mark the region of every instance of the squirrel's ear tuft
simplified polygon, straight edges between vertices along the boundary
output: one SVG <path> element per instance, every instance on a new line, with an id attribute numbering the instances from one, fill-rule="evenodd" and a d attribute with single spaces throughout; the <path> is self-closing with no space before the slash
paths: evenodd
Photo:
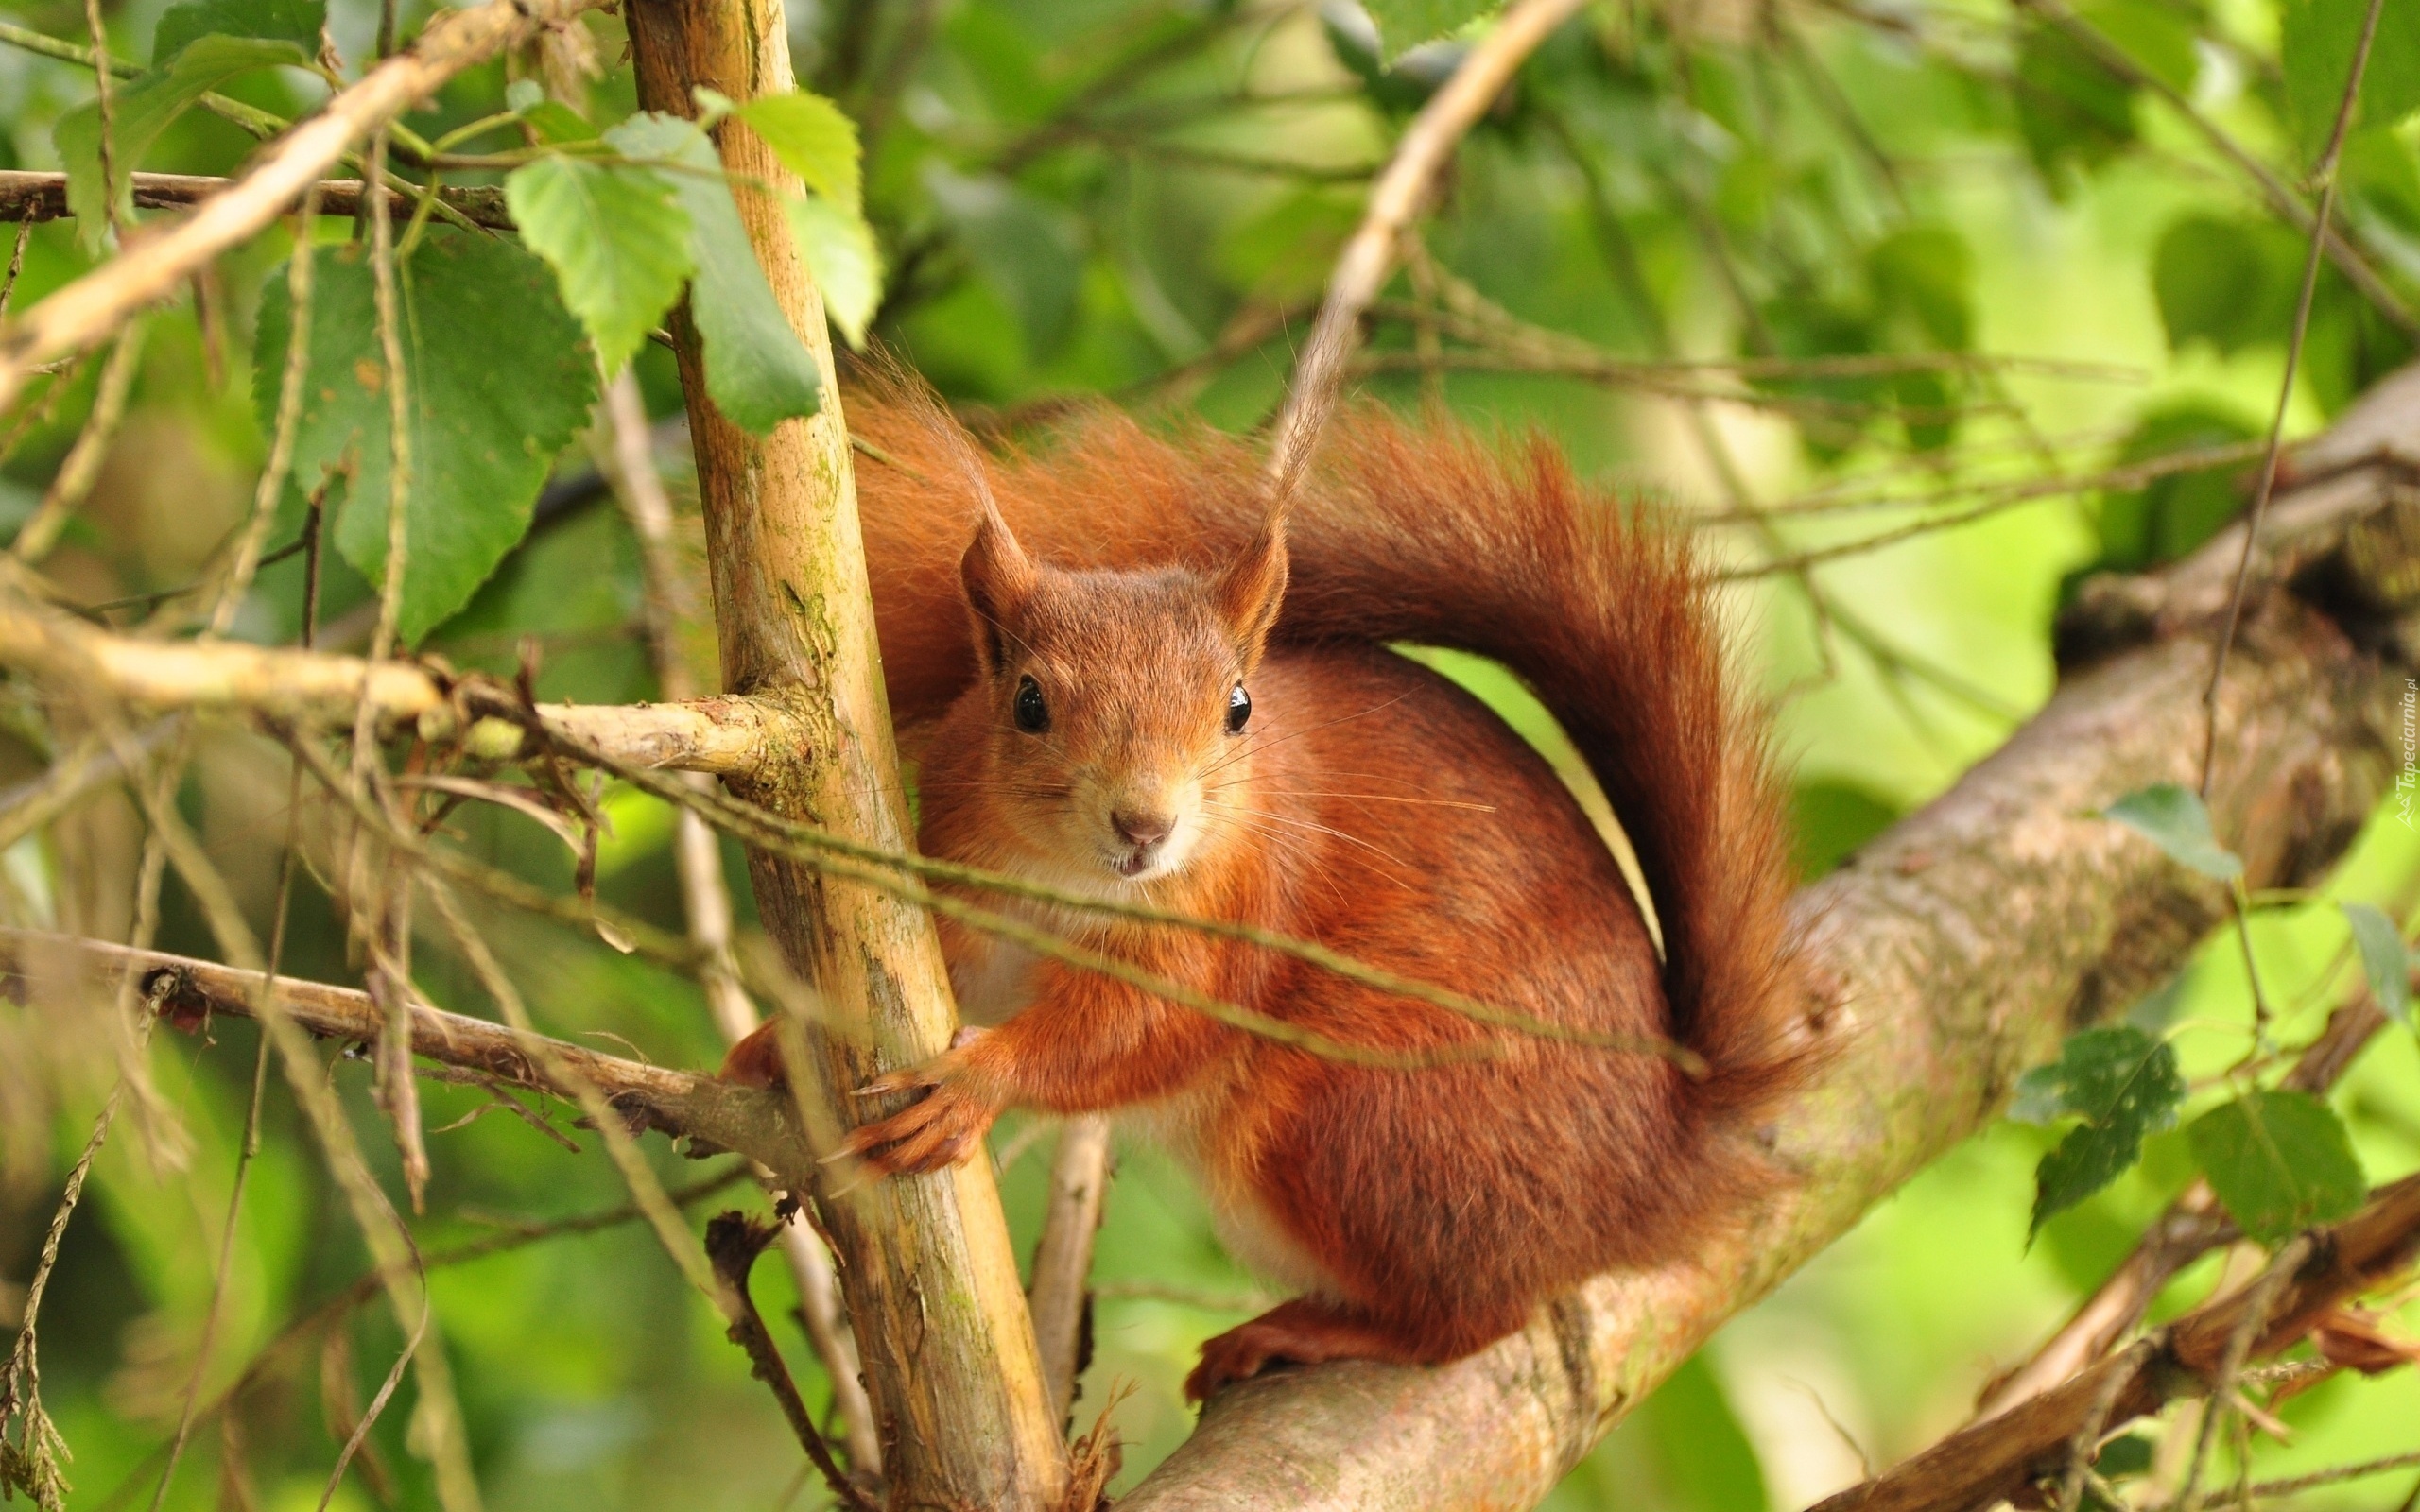
<path id="1" fill-rule="evenodd" d="M 996 675 L 1007 661 L 1007 627 L 1020 612 L 1036 581 L 1036 571 L 995 507 L 987 501 L 974 538 L 960 559 L 960 578 L 972 615 L 978 661 L 986 677 Z"/>
<path id="2" fill-rule="evenodd" d="M 1278 616 L 1288 576 L 1288 561 L 1282 519 L 1272 517 L 1244 553 L 1220 573 L 1213 584 L 1214 599 L 1230 628 L 1247 671 L 1256 664 L 1268 636 Z"/>

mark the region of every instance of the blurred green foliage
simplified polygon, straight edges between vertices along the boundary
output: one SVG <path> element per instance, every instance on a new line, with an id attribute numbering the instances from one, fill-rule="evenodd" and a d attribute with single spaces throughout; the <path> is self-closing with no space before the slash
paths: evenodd
<path id="1" fill-rule="evenodd" d="M 2347 0 L 2102 0 L 2073 10 L 1986 0 L 1595 6 L 1550 42 L 1462 147 L 1414 266 L 1374 323 L 1368 391 L 1557 440 L 1587 472 L 1694 514 L 1718 558 L 1747 566 L 1939 521 L 1957 524 L 1734 593 L 1739 638 L 1781 713 L 1805 875 L 1819 877 L 1992 748 L 2050 691 L 2050 616 L 2083 574 L 2155 566 L 2201 544 L 2240 507 L 2249 463 L 2204 463 L 2142 482 L 2100 474 L 2261 434 L 2275 400 L 2307 244 L 2210 140 L 2213 127 L 2293 184 L 2325 138 L 2360 9 Z M 799 76 L 856 122 L 882 283 L 870 328 L 976 419 L 1016 433 L 1076 395 L 1238 429 L 1266 419 L 1374 164 L 1465 46 L 1471 3 L 1244 4 L 1236 0 L 824 0 L 789 9 Z M 1549 1505 L 1741 1512 L 1799 1506 L 1956 1426 L 1993 1370 L 2021 1358 L 2195 1175 L 2214 1096 L 2198 1091 L 2182 1129 L 2137 1128 L 2143 1159 L 2030 1233 L 2036 1168 L 2069 1134 L 2004 1123 L 1952 1154 L 1723 1333 L 1576 1470 Z M 629 1224 L 442 1264 L 449 1250 L 626 1200 L 593 1149 L 575 1158 L 469 1088 L 431 1086 L 432 1194 L 416 1225 L 491 1504 L 512 1509 L 816 1504 L 771 1403 L 644 1231 Z M 44 1395 L 72 1446 L 77 1508 L 144 1503 L 197 1354 L 255 1043 L 244 1024 L 154 1047 L 158 1103 L 134 1109 L 102 1157 L 43 1313 Z M 400 1342 L 379 1309 L 271 1349 L 283 1328 L 361 1274 L 367 1260 L 289 1106 L 271 1095 L 203 1400 L 264 1364 L 198 1431 L 168 1503 L 303 1508 Z M 106 604 L 190 584 L 247 506 L 274 382 L 248 355 L 275 350 L 284 232 L 224 257 L 192 300 L 155 316 L 132 410 L 100 483 L 50 569 L 79 603 Z M 609 702 L 651 696 L 637 550 L 610 505 L 520 512 L 549 467 L 564 482 L 589 465 L 563 402 L 574 378 L 495 400 L 484 458 L 446 437 L 423 445 L 488 538 L 425 625 L 425 648 L 462 667 L 531 668 L 541 696 Z M 1218 1248 L 1199 1196 L 1167 1159 L 1126 1143 L 1097 1263 L 1096 1350 L 1080 1421 L 1123 1379 L 1129 1483 L 1190 1428 L 1176 1387 L 1199 1340 L 1238 1320 L 1258 1285 Z M 0 1283 L 19 1283 L 113 1066 L 96 1034 L 0 1007 Z M 710 1065 L 720 1050 L 693 985 L 550 925 L 498 919 L 494 936 L 544 1024 L 670 1064 Z M 2401 922 L 2420 897 L 2420 840 L 2385 813 L 2324 897 L 2260 909 L 2248 925 L 2280 1040 L 2303 1040 L 2361 969 L 2338 901 L 2376 903 Z M 2407 306 L 2420 279 L 2412 18 L 2391 2 L 2340 176 L 2348 237 Z M 635 111 L 617 23 L 595 17 L 577 46 L 474 70 L 410 123 L 432 139 L 505 109 L 510 85 L 546 81 L 524 141 L 563 143 Z M 181 801 L 257 921 L 267 919 L 288 821 L 284 756 L 260 739 L 221 730 L 203 742 Z M 9 853 L 0 870 L 35 918 L 122 936 L 137 840 L 114 797 Z M 2330 266 L 2321 276 L 2288 431 L 2308 435 L 2411 352 L 2411 324 Z M 2320 1207 L 2420 1163 L 2420 1042 L 2392 1033 L 2332 1100 L 2346 1136 Z M 2408 1448 L 2420 1390 L 2411 1373 L 2313 1389 L 2282 1410 L 2298 1436 L 2256 1449 L 2262 1475 Z M 2129 1034 L 2163 1037 L 2186 1086 L 2205 1090 L 2243 1057 L 2253 1012 L 2241 952 L 2216 940 Z M 0 166 L 51 168 L 94 90 L 85 71 L 0 44 Z M 610 791 L 601 895 L 677 928 L 668 814 L 641 795 Z M 569 339 L 542 286 L 518 307 L 480 312 L 462 376 L 535 388 Z M 0 523 L 26 515 L 91 406 L 91 367 L 71 375 L 0 472 Z M 430 1505 L 406 1383 L 337 1505 Z M 475 853 L 566 890 L 575 858 L 525 819 L 473 804 L 449 821 Z M 141 150 L 142 169 L 231 172 L 253 142 L 217 114 L 184 110 Z M 296 975 L 354 981 L 326 895 L 304 879 L 285 955 Z M 643 335 L 668 275 L 612 306 L 654 415 L 680 411 L 668 355 Z M 1032 1243 L 1047 1157 L 1013 1117 L 993 1142 L 1019 1245 Z M 106 8 L 114 52 L 164 63 L 204 36 L 151 0 Z M 93 242 L 57 222 L 26 236 L 20 309 L 91 265 Z M 359 629 L 379 543 L 356 534 L 327 560 L 322 624 Z M 238 633 L 281 644 L 300 630 L 302 562 L 266 568 Z M 211 73 L 234 99 L 292 117 L 325 92 L 306 71 Z M 1552 755 L 1551 723 L 1495 668 L 1438 656 Z M 435 1002 L 485 1012 L 470 975 L 432 943 L 417 966 Z M 355 65 L 373 49 L 376 7 L 337 0 L 327 17 L 337 53 Z M 360 1066 L 330 1070 L 399 1192 Z M 0 781 L 39 769 L 43 730 L 12 711 Z M 171 885 L 162 943 L 209 953 L 198 910 Z M 21 24 L 80 41 L 80 6 L 28 0 Z M 2160 1316 L 2207 1293 L 2215 1257 L 2169 1288 Z M 757 1292 L 778 1319 L 790 1282 L 769 1263 Z M 680 493 L 683 447 L 667 431 L 660 458 Z M 701 1176 L 656 1144 L 667 1183 Z M 561 270 L 574 236 L 532 237 Z M 417 256 L 464 256 L 438 227 Z M 706 666 L 711 627 L 679 627 Z M 2313 1501 L 2377 1505 L 2360 1485 Z"/>

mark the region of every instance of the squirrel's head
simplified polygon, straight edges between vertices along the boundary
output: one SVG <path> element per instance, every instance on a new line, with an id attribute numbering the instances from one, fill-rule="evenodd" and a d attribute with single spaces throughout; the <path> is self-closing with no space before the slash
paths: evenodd
<path id="1" fill-rule="evenodd" d="M 1022 837 L 1080 876 L 1104 874 L 1136 884 L 1176 872 L 1204 837 L 1209 792 L 1238 775 L 1253 713 L 1249 687 L 1284 593 L 1288 563 L 1282 525 L 1274 521 L 1242 555 L 1215 574 L 1176 567 L 1148 572 L 1069 572 L 1036 563 L 1025 554 L 995 509 L 988 507 L 960 565 L 982 679 L 976 691 L 990 715 L 988 797 L 993 814 L 1010 819 Z"/>

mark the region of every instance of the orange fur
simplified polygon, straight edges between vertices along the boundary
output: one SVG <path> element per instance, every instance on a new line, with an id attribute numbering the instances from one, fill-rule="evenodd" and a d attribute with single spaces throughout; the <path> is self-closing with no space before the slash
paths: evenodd
<path id="1" fill-rule="evenodd" d="M 1263 529 L 1259 458 L 1207 431 L 1166 438 L 1108 414 L 1077 425 L 1050 454 L 986 462 L 999 514 L 986 523 L 942 419 L 897 390 L 853 400 L 851 424 L 874 444 L 858 487 L 889 690 L 921 764 L 924 850 L 1073 889 L 1271 928 L 1558 1024 L 1683 1040 L 1713 1067 L 1694 1081 L 1667 1060 L 1494 1030 L 1245 944 L 1045 908 L 1029 915 L 1101 951 L 1342 1041 L 1394 1051 L 1493 1049 L 1405 1072 L 1339 1064 L 943 924 L 953 978 L 969 1016 L 1004 1021 L 933 1062 L 874 1084 L 919 1099 L 855 1131 L 849 1146 L 884 1170 L 925 1170 L 969 1155 L 1002 1107 L 1134 1111 L 1196 1168 L 1233 1248 L 1307 1295 L 1211 1342 L 1187 1388 L 1199 1397 L 1273 1360 L 1447 1361 L 1520 1328 L 1536 1303 L 1599 1270 L 1672 1258 L 1769 1174 L 1739 1134 L 1792 1080 L 1793 964 L 1784 831 L 1760 721 L 1727 692 L 1718 633 L 1685 536 L 1586 490 L 1544 442 L 1512 455 L 1367 412 L 1340 416 L 1281 534 Z M 1550 767 L 1471 696 L 1384 646 L 1404 640 L 1493 656 L 1533 687 L 1582 752 L 1633 841 L 1668 947 L 1662 962 L 1623 875 Z M 762 1082 L 774 1066 L 764 1040 L 736 1052 L 727 1073 Z M 1242 733 L 1226 729 L 1237 681 L 1253 700 Z M 1020 696 L 1039 698 L 1048 728 L 1020 729 Z"/>

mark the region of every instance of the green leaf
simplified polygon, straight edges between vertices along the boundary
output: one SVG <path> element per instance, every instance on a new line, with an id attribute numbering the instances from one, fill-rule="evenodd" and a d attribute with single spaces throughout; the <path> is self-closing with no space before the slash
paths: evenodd
<path id="1" fill-rule="evenodd" d="M 709 394 L 725 416 L 751 433 L 764 434 L 785 419 L 812 414 L 819 407 L 820 383 L 813 358 L 786 319 L 763 274 L 708 137 L 692 122 L 656 112 L 629 117 L 605 134 L 605 142 L 628 157 L 665 163 L 658 176 L 689 217 L 694 277 L 690 314 L 701 336 Z"/>
<path id="2" fill-rule="evenodd" d="M 2263 342 L 2283 343 L 2288 337 L 2300 286 L 2305 244 L 2292 231 L 2267 221 L 2240 222 L 2194 214 L 2179 219 L 2164 232 L 2153 254 L 2152 285 L 2170 350 L 2180 352 L 2196 340 L 2206 340 L 2221 357 Z"/>
<path id="3" fill-rule="evenodd" d="M 164 11 L 154 32 L 152 58 L 155 68 L 172 61 L 191 42 L 212 35 L 285 41 L 295 43 L 307 58 L 317 55 L 325 16 L 324 0 L 187 0 Z"/>
<path id="4" fill-rule="evenodd" d="M 2299 1091 L 2261 1091 L 2213 1109 L 2189 1125 L 2187 1143 L 2215 1194 L 2248 1236 L 2272 1246 L 2308 1227 L 2344 1217 L 2360 1206 L 2367 1187 L 2342 1123 L 2324 1100 Z"/>
<path id="5" fill-rule="evenodd" d="M 460 607 L 527 529 L 532 505 L 558 454 L 586 422 L 596 391 L 595 365 L 545 265 L 507 240 L 433 231 L 398 272 L 412 424 L 407 550 L 400 631 L 414 643 Z M 299 481 L 343 471 L 352 480 L 334 537 L 344 558 L 374 582 L 383 578 L 390 492 L 390 408 L 375 316 L 373 273 L 363 247 L 322 248 L 316 261 L 308 374 L 292 464 Z M 283 271 L 273 277 L 262 304 L 255 371 L 281 372 L 293 321 Z M 278 385 L 255 387 L 264 431 L 272 424 Z"/>
<path id="6" fill-rule="evenodd" d="M 1497 9 L 1503 0 L 1365 0 L 1365 7 L 1381 36 L 1383 60 L 1389 63 L 1410 48 L 1460 29 L 1470 21 Z"/>
<path id="7" fill-rule="evenodd" d="M 812 93 L 796 91 L 786 94 L 761 96 L 737 109 L 736 114 L 760 137 L 810 191 L 854 215 L 861 213 L 861 150 L 856 127 L 833 102 Z"/>
<path id="8" fill-rule="evenodd" d="M 291 40 L 209 35 L 182 43 L 166 68 L 150 72 L 119 85 L 112 94 L 112 162 L 121 217 L 131 217 L 130 176 L 156 139 L 197 99 L 239 75 L 266 66 L 306 63 L 312 55 Z M 68 175 L 68 202 L 87 249 L 96 247 L 107 227 L 108 192 L 101 180 L 99 110 L 96 101 L 62 115 L 52 135 Z"/>
<path id="9" fill-rule="evenodd" d="M 2411 968 L 2410 954 L 2395 921 L 2376 906 L 2364 903 L 2341 904 L 2360 956 L 2372 993 L 2386 1015 L 2408 1025 L 2411 1021 L 2409 979 Z"/>
<path id="10" fill-rule="evenodd" d="M 2144 1138 L 2173 1126 L 2186 1089 L 2172 1047 L 2131 1026 L 2119 1025 L 2085 1030 L 2068 1038 L 2059 1060 L 2024 1074 L 2009 1116 L 2023 1122 L 2046 1124 L 2068 1115 L 2084 1119 L 2037 1166 L 2037 1191 L 2030 1232 L 2037 1234 L 2045 1221 L 2103 1189 L 2138 1160 Z"/>
<path id="11" fill-rule="evenodd" d="M 658 171 L 607 165 L 550 155 L 515 170 L 505 182 L 508 204 L 525 243 L 554 266 L 565 303 L 587 328 L 605 372 L 618 372 L 677 299 L 694 268 L 690 249 L 691 221 Z"/>
<path id="12" fill-rule="evenodd" d="M 853 346 L 862 348 L 868 325 L 879 306 L 882 285 L 880 256 L 871 230 L 860 216 L 827 199 L 786 196 L 784 205 L 798 249 L 821 292 L 827 312 Z"/>
<path id="13" fill-rule="evenodd" d="M 2304 163 L 2314 163 L 2324 148 L 2343 96 L 2369 0 L 2280 0 L 2280 54 L 2289 120 Z M 2405 3 L 2388 0 L 2377 25 L 2362 78 L 2353 129 L 2393 127 L 2420 108 L 2420 24 Z"/>
<path id="14" fill-rule="evenodd" d="M 2160 783 L 2126 796 L 2105 808 L 2102 816 L 2132 828 L 2154 841 L 2172 859 L 2213 879 L 2233 880 L 2242 874 L 2241 859 L 2217 843 L 2205 807 L 2197 794 L 2176 783 Z"/>

